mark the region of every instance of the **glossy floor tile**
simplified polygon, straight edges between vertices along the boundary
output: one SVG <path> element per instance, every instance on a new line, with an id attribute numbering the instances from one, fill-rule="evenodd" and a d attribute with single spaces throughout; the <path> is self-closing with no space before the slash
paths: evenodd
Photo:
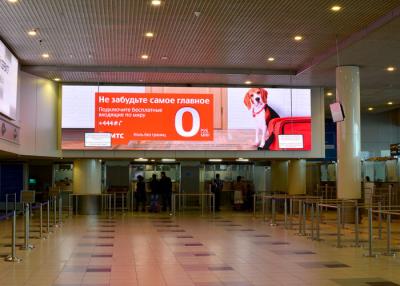
<path id="1" fill-rule="evenodd" d="M 54 229 L 47 239 L 38 239 L 37 233 L 32 233 L 31 243 L 36 247 L 30 251 L 17 250 L 17 255 L 24 260 L 20 263 L 8 263 L 0 260 L 0 285 L 63 286 L 89 285 L 93 286 L 128 285 L 155 286 L 159 285 L 206 286 L 222 285 L 231 286 L 292 285 L 316 285 L 320 286 L 339 285 L 347 286 L 374 285 L 400 285 L 400 259 L 389 257 L 368 258 L 363 256 L 367 250 L 362 247 L 351 247 L 354 242 L 353 225 L 346 225 L 342 230 L 341 242 L 343 247 L 337 249 L 335 226 L 328 218 L 321 226 L 321 237 L 324 241 L 312 241 L 309 236 L 299 236 L 295 220 L 292 224 L 292 229 L 288 230 L 283 227 L 282 217 L 278 217 L 278 226 L 270 226 L 269 222 L 247 213 L 221 213 L 214 219 L 210 217 L 201 217 L 197 214 L 188 214 L 172 217 L 167 214 L 117 214 L 112 220 L 101 216 L 76 216 L 66 219 L 61 227 Z M 0 223 L 0 255 L 8 255 L 11 231 L 9 220 Z M 385 232 L 382 228 L 382 239 L 374 248 L 374 252 L 385 248 Z M 18 245 L 23 243 L 22 223 L 18 221 Z M 361 225 L 360 241 L 365 247 L 366 227 Z M 393 230 L 393 245 L 398 247 L 397 235 L 398 228 Z M 37 229 L 37 218 L 33 218 L 33 229 Z M 307 222 L 307 232 L 309 235 L 311 222 Z"/>

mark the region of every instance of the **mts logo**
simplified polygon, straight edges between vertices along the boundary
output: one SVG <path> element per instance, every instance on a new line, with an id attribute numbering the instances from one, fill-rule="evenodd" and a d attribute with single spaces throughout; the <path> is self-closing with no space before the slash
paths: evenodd
<path id="1" fill-rule="evenodd" d="M 124 133 L 113 133 L 112 136 L 113 139 L 124 139 Z"/>

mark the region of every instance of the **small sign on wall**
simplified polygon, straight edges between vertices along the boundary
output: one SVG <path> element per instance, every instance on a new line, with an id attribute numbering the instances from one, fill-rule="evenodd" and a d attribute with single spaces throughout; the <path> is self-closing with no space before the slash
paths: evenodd
<path id="1" fill-rule="evenodd" d="M 6 140 L 14 143 L 19 144 L 20 130 L 20 128 L 12 123 L 6 120 L 7 119 L 0 118 L 0 139 Z"/>

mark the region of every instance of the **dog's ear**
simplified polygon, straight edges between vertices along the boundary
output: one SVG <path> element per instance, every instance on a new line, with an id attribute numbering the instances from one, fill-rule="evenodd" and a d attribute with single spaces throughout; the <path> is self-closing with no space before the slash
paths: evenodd
<path id="1" fill-rule="evenodd" d="M 244 103 L 246 107 L 250 110 L 251 108 L 252 103 L 251 100 L 251 90 L 249 90 L 246 94 L 244 98 Z"/>
<path id="2" fill-rule="evenodd" d="M 266 90 L 262 88 L 260 88 L 260 92 L 262 100 L 264 103 L 268 103 L 267 102 L 268 93 L 267 90 Z"/>

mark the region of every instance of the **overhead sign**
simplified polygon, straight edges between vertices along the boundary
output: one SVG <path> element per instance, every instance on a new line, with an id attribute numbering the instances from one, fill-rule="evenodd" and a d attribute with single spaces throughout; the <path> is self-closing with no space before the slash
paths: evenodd
<path id="1" fill-rule="evenodd" d="M 110 133 L 85 133 L 85 147 L 111 147 L 112 145 L 112 134 Z"/>
<path id="2" fill-rule="evenodd" d="M 113 144 L 127 144 L 131 141 L 140 140 L 186 141 L 212 141 L 214 132 L 213 127 L 213 99 L 211 94 L 161 94 L 153 93 L 149 94 L 143 93 L 96 93 L 95 102 L 95 132 L 107 132 L 112 134 Z"/>
<path id="3" fill-rule="evenodd" d="M 303 135 L 299 135 L 295 134 L 296 135 L 279 135 L 278 139 L 279 147 L 279 148 L 284 149 L 301 149 L 304 147 L 303 140 Z"/>

